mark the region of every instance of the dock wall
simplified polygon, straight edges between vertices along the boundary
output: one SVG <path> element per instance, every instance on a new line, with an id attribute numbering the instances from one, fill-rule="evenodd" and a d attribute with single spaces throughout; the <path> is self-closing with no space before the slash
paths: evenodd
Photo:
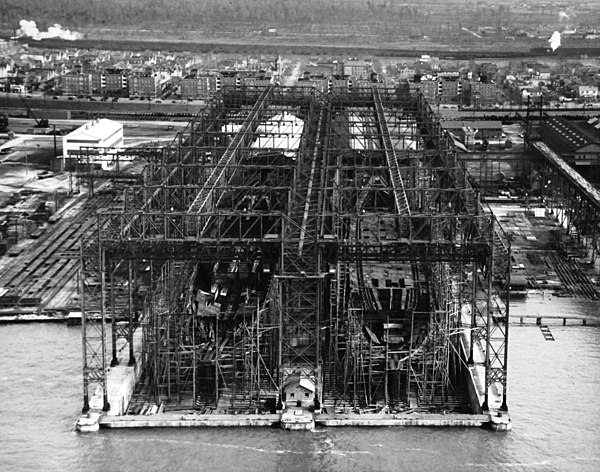
<path id="1" fill-rule="evenodd" d="M 275 427 L 279 426 L 281 418 L 280 414 L 258 415 L 205 415 L 165 413 L 156 415 L 144 416 L 118 416 L 104 415 L 99 419 L 100 427 L 112 429 L 148 428 L 239 427 Z M 462 414 L 414 414 L 396 415 L 388 414 L 366 415 L 351 414 L 347 415 L 315 415 L 314 419 L 317 426 L 330 427 L 387 427 L 391 426 L 452 427 L 482 427 L 490 424 L 490 416 L 483 414 L 476 415 Z"/>
<path id="2" fill-rule="evenodd" d="M 108 399 L 110 406 L 109 415 L 124 415 L 131 399 L 133 395 L 136 383 L 140 380 L 142 372 L 142 364 L 141 360 L 142 348 L 142 334 L 139 328 L 134 334 L 134 353 L 135 365 L 129 366 L 129 353 L 128 344 L 124 343 L 119 354 L 119 365 L 110 368 L 107 378 L 108 392 Z"/>

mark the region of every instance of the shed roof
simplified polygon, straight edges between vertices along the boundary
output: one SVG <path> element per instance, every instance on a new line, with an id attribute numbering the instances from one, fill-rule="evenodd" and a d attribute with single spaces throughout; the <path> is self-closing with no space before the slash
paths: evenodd
<path id="1" fill-rule="evenodd" d="M 285 383 L 286 388 L 292 385 L 296 384 L 301 387 L 313 393 L 316 389 L 314 382 L 310 378 L 303 376 L 299 376 L 295 375 L 290 378 L 289 377 Z"/>
<path id="2" fill-rule="evenodd" d="M 308 390 L 312 392 L 316 391 L 315 390 L 315 386 L 313 382 L 307 378 L 301 378 L 299 382 L 299 386 Z"/>
<path id="3" fill-rule="evenodd" d="M 110 136 L 122 128 L 122 124 L 113 120 L 105 119 L 101 119 L 88 122 L 65 136 L 67 140 L 72 140 L 96 142 L 100 141 Z"/>
<path id="4" fill-rule="evenodd" d="M 593 124 L 585 121 L 570 121 L 560 117 L 553 117 L 545 122 L 545 126 L 551 129 L 559 140 L 562 146 L 561 151 L 566 152 L 576 152 L 595 144 L 600 144 L 600 132 L 594 128 Z"/>

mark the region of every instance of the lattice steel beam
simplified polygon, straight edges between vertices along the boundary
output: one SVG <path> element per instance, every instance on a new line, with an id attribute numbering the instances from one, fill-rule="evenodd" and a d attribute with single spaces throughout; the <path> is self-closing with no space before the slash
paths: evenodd
<path id="1" fill-rule="evenodd" d="M 235 137 L 213 170 L 211 174 L 204 184 L 202 189 L 193 201 L 187 211 L 190 214 L 200 214 L 204 209 L 212 194 L 214 187 L 218 185 L 222 178 L 224 173 L 241 145 L 254 130 L 261 113 L 269 102 L 269 96 L 272 90 L 272 86 L 269 86 L 264 89 L 255 103 Z"/>

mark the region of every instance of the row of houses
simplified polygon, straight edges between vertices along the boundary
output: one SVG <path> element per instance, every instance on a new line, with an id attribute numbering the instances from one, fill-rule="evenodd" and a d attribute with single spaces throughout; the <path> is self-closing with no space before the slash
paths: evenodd
<path id="1" fill-rule="evenodd" d="M 171 75 L 167 72 L 153 72 L 149 70 L 145 73 L 133 73 L 126 69 L 107 69 L 96 73 L 71 73 L 60 76 L 58 86 L 60 92 L 67 95 L 101 95 L 117 97 L 159 98 L 169 86 L 183 99 L 209 99 L 224 87 L 261 86 L 271 84 L 279 78 L 272 70 L 229 70 L 200 72 L 195 69 L 183 77 Z M 329 68 L 322 64 L 319 70 L 329 74 L 311 74 L 307 72 L 297 81 L 298 86 L 312 88 L 324 93 L 339 89 L 351 90 L 365 83 L 380 83 L 370 64 L 360 61 L 351 61 L 344 63 L 328 62 Z"/>
<path id="2" fill-rule="evenodd" d="M 275 82 L 280 78 L 280 67 L 275 67 L 275 70 L 258 70 L 254 68 L 243 70 L 236 69 L 225 71 L 216 71 L 190 74 L 182 78 L 179 82 L 179 93 L 182 99 L 207 99 L 224 87 L 260 86 Z M 342 61 L 333 60 L 309 63 L 302 77 L 298 79 L 296 85 L 317 90 L 323 94 L 338 89 L 352 90 L 353 86 L 365 81 L 376 82 L 373 77 L 373 70 L 370 62 L 354 60 Z M 280 63 L 279 57 L 276 63 Z"/>
<path id="3" fill-rule="evenodd" d="M 86 50 L 73 48 L 67 48 L 63 50 L 47 50 L 39 49 L 17 42 L 0 42 L 0 88 L 12 92 L 12 86 L 22 86 L 26 92 L 43 91 L 50 93 L 63 93 L 79 95 L 105 94 L 115 96 L 128 96 L 132 86 L 134 95 L 157 96 L 167 83 L 166 75 L 175 80 L 183 76 L 183 71 L 196 66 L 204 61 L 210 60 L 210 56 L 183 52 L 178 53 L 146 51 L 141 53 L 129 51 L 107 51 L 95 49 Z M 136 77 L 131 80 L 134 85 L 130 85 L 130 77 Z"/>
<path id="4" fill-rule="evenodd" d="M 369 79 L 374 71 L 371 62 L 353 59 L 345 61 L 337 60 L 327 60 L 321 61 L 315 60 L 309 61 L 305 68 L 305 72 L 311 76 L 351 76 L 359 80 Z"/>
<path id="5" fill-rule="evenodd" d="M 100 72 L 88 73 L 72 73 L 61 76 L 55 89 L 66 95 L 103 95 L 115 97 L 126 97 L 155 98 L 160 96 L 171 82 L 173 76 L 167 71 L 154 72 L 150 70 L 142 73 L 132 73 L 128 70 L 106 69 Z"/>
<path id="6" fill-rule="evenodd" d="M 493 105 L 502 101 L 503 97 L 502 90 L 498 88 L 496 84 L 492 82 L 472 81 L 465 78 L 461 78 L 456 72 L 451 74 L 442 74 L 434 76 L 430 75 L 424 76 L 416 75 L 414 78 L 401 80 L 398 85 L 398 90 L 405 93 L 414 93 L 419 90 L 430 103 L 459 104 L 463 105 L 486 106 Z"/>
<path id="7" fill-rule="evenodd" d="M 568 86 L 562 85 L 555 80 L 546 82 L 538 80 L 507 80 L 504 85 L 505 93 L 513 103 L 522 104 L 532 101 L 540 101 L 547 103 L 576 100 L 581 103 L 597 101 L 600 95 L 598 86 L 594 85 L 572 84 Z"/>
<path id="8" fill-rule="evenodd" d="M 178 83 L 179 89 L 179 94 L 182 99 L 208 99 L 224 87 L 234 87 L 267 85 L 273 82 L 273 76 L 264 71 L 242 70 L 230 70 L 232 71 L 209 72 L 191 74 L 182 78 Z"/>
<path id="9" fill-rule="evenodd" d="M 256 75 L 248 71 L 224 71 L 184 77 L 179 83 L 179 92 L 182 99 L 207 99 L 224 87 L 234 87 L 238 88 L 267 85 L 274 82 L 274 77 L 263 73 Z M 367 78 L 350 75 L 333 74 L 325 75 L 310 75 L 306 73 L 298 79 L 294 85 L 306 89 L 310 89 L 322 93 L 331 93 L 337 91 L 351 91 L 362 87 L 376 85 L 383 87 L 383 83 L 377 77 L 372 75 Z"/>

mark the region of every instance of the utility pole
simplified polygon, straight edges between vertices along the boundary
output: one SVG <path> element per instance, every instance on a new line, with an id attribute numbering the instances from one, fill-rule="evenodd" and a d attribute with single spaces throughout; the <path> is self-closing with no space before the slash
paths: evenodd
<path id="1" fill-rule="evenodd" d="M 56 130 L 56 126 L 57 125 L 53 124 L 53 136 L 54 154 L 54 159 L 58 158 L 57 157 L 57 147 Z M 54 160 L 52 163 L 52 167 L 54 164 Z"/>

